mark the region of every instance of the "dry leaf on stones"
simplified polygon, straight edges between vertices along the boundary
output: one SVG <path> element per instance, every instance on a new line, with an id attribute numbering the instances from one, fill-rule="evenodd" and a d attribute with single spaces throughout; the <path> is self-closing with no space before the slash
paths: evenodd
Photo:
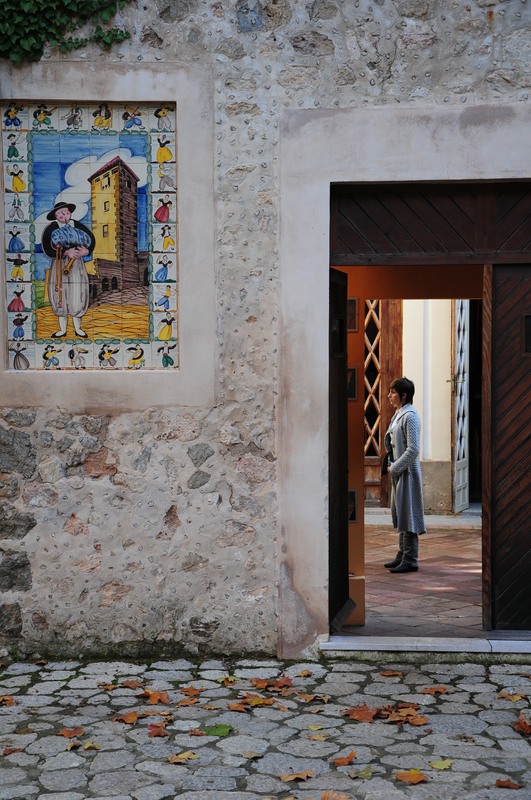
<path id="1" fill-rule="evenodd" d="M 504 780 L 498 778 L 496 782 L 496 787 L 501 788 L 512 789 L 517 790 L 523 788 L 524 784 L 518 784 L 513 782 L 508 778 Z"/>
<path id="2" fill-rule="evenodd" d="M 373 722 L 374 718 L 378 713 L 378 709 L 371 708 L 364 704 L 364 705 L 353 707 L 341 712 L 350 719 L 362 722 Z"/>
<path id="3" fill-rule="evenodd" d="M 279 776 L 281 781 L 285 782 L 296 781 L 305 781 L 312 777 L 315 777 L 315 773 L 311 770 L 307 770 L 298 773 L 286 774 Z"/>
<path id="4" fill-rule="evenodd" d="M 76 737 L 81 736 L 85 733 L 84 729 L 80 727 L 72 729 L 63 728 L 59 731 L 57 735 L 60 736 L 71 739 Z"/>
<path id="5" fill-rule="evenodd" d="M 186 751 L 181 753 L 168 756 L 168 762 L 174 764 L 186 764 L 192 760 L 199 759 L 199 755 L 198 755 L 190 751 Z"/>
<path id="6" fill-rule="evenodd" d="M 332 761 L 333 764 L 338 767 L 343 766 L 349 766 L 353 762 L 357 755 L 355 751 L 351 751 L 347 756 L 334 758 Z"/>
<path id="7" fill-rule="evenodd" d="M 396 779 L 401 782 L 409 784 L 417 784 L 423 782 L 428 782 L 429 778 L 420 771 L 422 770 L 415 769 L 411 769 L 407 771 L 399 772 L 396 775 Z"/>

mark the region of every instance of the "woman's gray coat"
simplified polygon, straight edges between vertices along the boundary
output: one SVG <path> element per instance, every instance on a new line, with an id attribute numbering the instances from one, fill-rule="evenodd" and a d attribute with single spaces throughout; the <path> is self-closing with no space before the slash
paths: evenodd
<path id="1" fill-rule="evenodd" d="M 416 410 L 411 404 L 406 404 L 397 411 L 392 420 L 384 440 L 386 449 L 390 454 L 389 470 L 391 474 L 392 485 L 391 492 L 391 509 L 394 527 L 401 532 L 425 533 L 425 528 L 421 473 L 419 457 L 420 447 L 420 419 Z"/>

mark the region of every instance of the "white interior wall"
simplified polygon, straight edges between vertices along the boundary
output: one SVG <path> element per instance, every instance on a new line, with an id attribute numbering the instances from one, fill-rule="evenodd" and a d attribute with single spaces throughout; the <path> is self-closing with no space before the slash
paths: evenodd
<path id="1" fill-rule="evenodd" d="M 414 403 L 421 417 L 422 427 L 422 441 L 421 460 L 451 461 L 451 388 L 452 308 L 452 300 L 403 300 L 403 362 L 404 374 L 415 382 L 415 392 Z"/>

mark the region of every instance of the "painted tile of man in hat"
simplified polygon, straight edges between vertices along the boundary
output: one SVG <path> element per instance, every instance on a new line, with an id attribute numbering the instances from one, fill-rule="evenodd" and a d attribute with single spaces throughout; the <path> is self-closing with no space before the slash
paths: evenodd
<path id="1" fill-rule="evenodd" d="M 48 273 L 48 295 L 52 310 L 59 322 L 59 330 L 52 335 L 52 339 L 66 337 L 68 316 L 72 317 L 76 336 L 88 339 L 88 335 L 81 327 L 82 318 L 87 310 L 89 302 L 89 280 L 84 261 L 89 260 L 95 246 L 95 238 L 91 231 L 81 223 L 72 219 L 76 205 L 58 201 L 46 217 L 52 223 L 44 229 L 42 236 L 42 249 L 52 260 Z"/>

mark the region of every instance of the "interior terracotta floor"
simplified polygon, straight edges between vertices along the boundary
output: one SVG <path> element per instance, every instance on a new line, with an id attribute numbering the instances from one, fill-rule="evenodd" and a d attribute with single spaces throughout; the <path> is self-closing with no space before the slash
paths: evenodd
<path id="1" fill-rule="evenodd" d="M 363 627 L 343 627 L 341 634 L 376 636 L 451 637 L 484 638 L 486 634 L 482 627 L 481 529 L 474 528 L 430 528 L 428 533 L 420 537 L 420 567 L 418 573 L 392 574 L 382 564 L 396 556 L 397 534 L 390 525 L 365 525 L 366 623 Z"/>

